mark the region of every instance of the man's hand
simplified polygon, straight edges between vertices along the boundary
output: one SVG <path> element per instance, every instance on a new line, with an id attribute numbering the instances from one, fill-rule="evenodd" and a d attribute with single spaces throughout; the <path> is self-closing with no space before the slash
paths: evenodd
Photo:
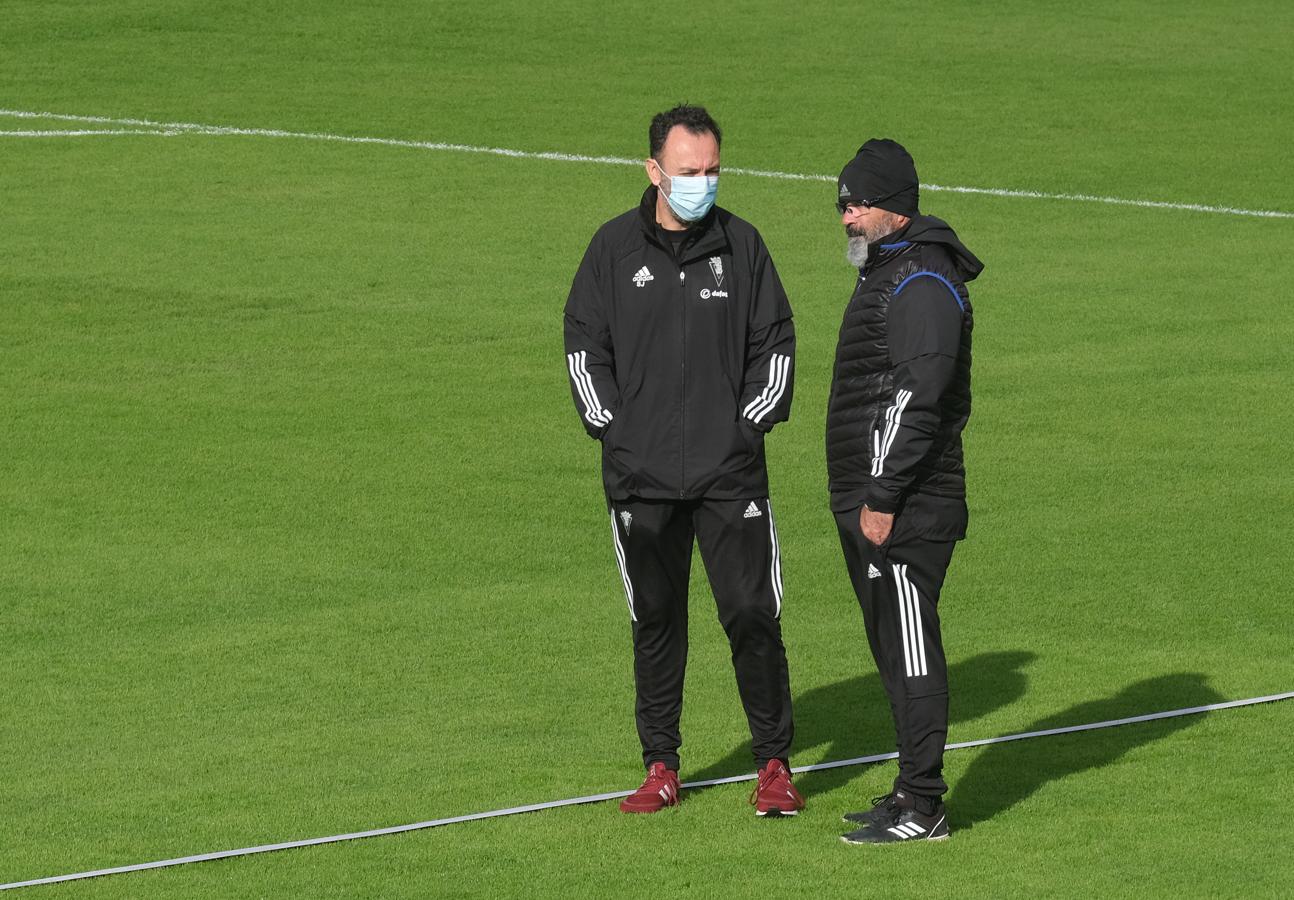
<path id="1" fill-rule="evenodd" d="M 860 528 L 865 537 L 876 546 L 883 544 L 889 537 L 893 527 L 894 515 L 874 511 L 863 505 L 860 514 Z"/>

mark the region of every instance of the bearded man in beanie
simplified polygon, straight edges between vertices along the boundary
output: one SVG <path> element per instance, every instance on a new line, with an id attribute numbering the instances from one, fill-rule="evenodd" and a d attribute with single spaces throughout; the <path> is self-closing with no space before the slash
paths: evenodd
<path id="1" fill-rule="evenodd" d="M 919 182 L 912 156 L 893 140 L 873 139 L 864 144 L 839 176 L 837 206 L 847 237 L 847 259 L 859 272 L 840 330 L 827 415 L 826 438 L 830 497 L 848 573 L 863 614 L 868 640 L 893 712 L 900 768 L 890 793 L 874 800 L 870 810 L 846 814 L 845 821 L 863 826 L 841 837 L 847 843 L 864 844 L 943 839 L 950 833 L 942 799 L 948 788 L 941 775 L 948 716 L 947 669 L 936 605 L 956 542 L 966 536 L 967 514 L 961 433 L 970 414 L 972 308 L 966 286 L 984 267 L 943 220 L 919 214 Z"/>

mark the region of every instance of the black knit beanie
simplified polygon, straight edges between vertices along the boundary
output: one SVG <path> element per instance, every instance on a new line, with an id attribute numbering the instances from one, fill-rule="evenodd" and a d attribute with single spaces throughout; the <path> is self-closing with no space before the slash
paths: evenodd
<path id="1" fill-rule="evenodd" d="M 861 146 L 856 155 L 843 169 L 838 180 L 838 202 L 855 202 L 877 207 L 911 218 L 918 214 L 919 182 L 913 159 L 903 146 L 891 139 L 871 139 Z"/>

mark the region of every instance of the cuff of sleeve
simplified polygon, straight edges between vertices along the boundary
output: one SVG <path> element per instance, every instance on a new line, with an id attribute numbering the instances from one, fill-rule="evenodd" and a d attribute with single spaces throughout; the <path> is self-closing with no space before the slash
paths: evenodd
<path id="1" fill-rule="evenodd" d="M 897 513 L 898 505 L 898 497 L 892 497 L 889 493 L 882 490 L 877 486 L 873 485 L 863 492 L 863 502 L 871 511 L 888 514 Z"/>
<path id="2" fill-rule="evenodd" d="M 757 423 L 743 415 L 740 420 L 744 425 L 752 430 L 767 434 L 772 430 L 773 426 L 772 422 Z"/>

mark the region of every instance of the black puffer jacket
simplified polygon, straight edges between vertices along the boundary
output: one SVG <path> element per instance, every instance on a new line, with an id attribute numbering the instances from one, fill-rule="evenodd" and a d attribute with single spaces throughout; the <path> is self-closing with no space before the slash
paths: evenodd
<path id="1" fill-rule="evenodd" d="M 866 504 L 875 511 L 906 514 L 917 533 L 938 539 L 961 539 L 966 531 L 965 482 L 961 434 L 971 412 L 971 356 L 972 310 L 966 284 L 980 273 L 984 265 L 963 245 L 945 221 L 929 216 L 916 216 L 905 229 L 872 248 L 847 307 L 840 331 L 828 408 L 826 438 L 829 481 L 833 511 L 848 511 Z"/>
<path id="2" fill-rule="evenodd" d="M 576 274 L 565 309 L 565 348 L 573 398 L 588 434 L 602 441 L 604 486 L 609 497 L 656 499 L 742 499 L 768 496 L 763 437 L 776 423 L 788 419 L 793 392 L 795 340 L 791 309 L 765 243 L 753 226 L 718 206 L 687 232 L 677 250 L 655 220 L 657 189 L 650 186 L 637 207 L 603 225 L 595 235 Z"/>

